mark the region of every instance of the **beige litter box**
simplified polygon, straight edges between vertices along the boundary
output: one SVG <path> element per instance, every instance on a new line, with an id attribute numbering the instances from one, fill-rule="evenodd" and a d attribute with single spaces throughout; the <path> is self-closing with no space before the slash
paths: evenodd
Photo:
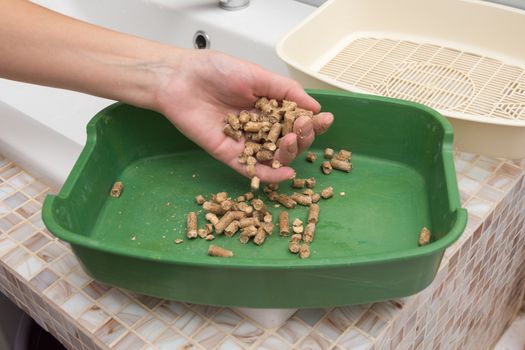
<path id="1" fill-rule="evenodd" d="M 411 100 L 435 108 L 450 119 L 455 129 L 456 147 L 469 152 L 509 158 L 525 158 L 525 11 L 482 1 L 450 0 L 333 0 L 326 3 L 282 39 L 277 48 L 278 55 L 288 64 L 292 76 L 307 88 L 334 88 Z"/>

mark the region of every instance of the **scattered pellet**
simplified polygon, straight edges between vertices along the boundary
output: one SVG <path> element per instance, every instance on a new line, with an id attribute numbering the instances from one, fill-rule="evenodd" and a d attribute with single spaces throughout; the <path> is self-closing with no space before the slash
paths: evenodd
<path id="1" fill-rule="evenodd" d="M 329 161 L 325 161 L 321 164 L 321 169 L 322 171 L 325 175 L 329 175 L 332 171 L 332 166 L 330 162 Z"/>
<path id="2" fill-rule="evenodd" d="M 310 205 L 308 212 L 308 222 L 311 223 L 318 223 L 320 208 L 318 204 L 317 204 L 314 203 Z"/>
<path id="3" fill-rule="evenodd" d="M 215 230 L 217 234 L 221 234 L 230 223 L 235 220 L 239 220 L 243 218 L 246 214 L 242 211 L 230 211 L 225 214 L 221 218 L 217 224 L 215 226 Z"/>
<path id="4" fill-rule="evenodd" d="M 262 162 L 270 160 L 274 159 L 273 158 L 273 152 L 266 150 L 261 150 L 257 152 L 255 157 L 258 161 Z"/>
<path id="5" fill-rule="evenodd" d="M 250 165 L 250 164 L 246 166 L 246 173 L 248 177 L 252 178 L 256 173 L 256 169 L 255 165 Z"/>
<path id="6" fill-rule="evenodd" d="M 303 239 L 306 243 L 310 243 L 313 241 L 315 232 L 315 223 L 311 222 L 306 225 L 303 235 Z"/>
<path id="7" fill-rule="evenodd" d="M 224 214 L 224 210 L 222 208 L 220 204 L 211 201 L 207 201 L 203 203 L 203 209 L 209 212 L 213 213 L 217 215 L 221 215 Z"/>
<path id="8" fill-rule="evenodd" d="M 235 235 L 238 231 L 240 227 L 240 221 L 236 220 L 234 220 L 225 228 L 224 233 L 226 236 L 230 238 Z"/>
<path id="9" fill-rule="evenodd" d="M 234 130 L 238 130 L 241 128 L 241 124 L 239 120 L 238 116 L 233 113 L 228 113 L 226 117 L 226 121 Z"/>
<path id="10" fill-rule="evenodd" d="M 294 219 L 292 227 L 293 231 L 295 234 L 299 234 L 303 233 L 304 229 L 303 227 L 303 223 L 300 219 L 296 218 L 297 219 Z"/>
<path id="11" fill-rule="evenodd" d="M 257 191 L 259 188 L 260 184 L 260 180 L 257 176 L 253 176 L 255 177 L 252 177 L 250 186 L 252 191 Z"/>
<path id="12" fill-rule="evenodd" d="M 431 233 L 429 229 L 425 227 L 423 227 L 420 233 L 418 241 L 419 246 L 422 246 L 427 245 L 430 241 Z"/>
<path id="13" fill-rule="evenodd" d="M 257 198 L 258 199 L 253 199 L 251 203 L 252 203 L 253 208 L 257 211 L 260 211 L 265 213 L 267 211 L 266 207 L 264 203 L 261 199 Z"/>
<path id="14" fill-rule="evenodd" d="M 281 236 L 288 236 L 290 233 L 290 231 L 288 219 L 288 212 L 286 211 L 281 211 L 279 215 L 279 231 Z"/>
<path id="15" fill-rule="evenodd" d="M 331 159 L 330 164 L 332 168 L 338 170 L 346 172 L 350 172 L 352 168 L 352 164 L 346 161 L 339 160 L 334 158 L 335 159 Z"/>
<path id="16" fill-rule="evenodd" d="M 278 200 L 279 194 L 275 191 L 270 191 L 267 195 L 268 199 L 273 202 Z"/>
<path id="17" fill-rule="evenodd" d="M 260 224 L 258 218 L 254 217 L 247 217 L 239 220 L 239 226 L 242 228 L 250 226 L 259 226 Z"/>
<path id="18" fill-rule="evenodd" d="M 248 192 L 244 194 L 244 195 L 247 201 L 248 200 L 252 200 L 254 198 L 254 194 L 252 192 Z"/>
<path id="19" fill-rule="evenodd" d="M 195 197 L 195 200 L 197 204 L 201 205 L 205 202 L 205 198 L 201 195 L 199 195 Z"/>
<path id="20" fill-rule="evenodd" d="M 120 181 L 116 181 L 118 182 L 115 182 L 111 189 L 110 193 L 111 197 L 118 198 L 120 197 L 124 187 L 123 183 Z"/>
<path id="21" fill-rule="evenodd" d="M 210 212 L 205 215 L 205 219 L 211 223 L 214 227 L 219 221 L 219 219 L 216 214 Z"/>
<path id="22" fill-rule="evenodd" d="M 131 238 L 132 241 L 135 241 L 136 239 L 136 235 L 134 234 L 132 234 L 130 238 Z"/>
<path id="23" fill-rule="evenodd" d="M 312 189 L 315 187 L 316 183 L 316 179 L 314 177 L 310 177 L 312 178 L 309 178 L 305 180 L 305 184 L 307 188 Z"/>
<path id="24" fill-rule="evenodd" d="M 291 196 L 292 199 L 299 204 L 304 206 L 308 206 L 312 204 L 312 199 L 310 196 L 298 193 L 293 193 Z"/>
<path id="25" fill-rule="evenodd" d="M 265 222 L 261 223 L 261 226 L 268 235 L 272 235 L 274 226 L 275 225 L 271 222 Z"/>
<path id="26" fill-rule="evenodd" d="M 291 237 L 289 245 L 289 251 L 293 253 L 298 253 L 299 251 L 299 244 L 302 238 L 302 235 L 300 234 L 293 234 Z"/>
<path id="27" fill-rule="evenodd" d="M 212 196 L 212 201 L 219 204 L 223 202 L 228 199 L 228 195 L 227 192 L 220 192 Z"/>
<path id="28" fill-rule="evenodd" d="M 263 221 L 266 223 L 271 223 L 273 221 L 272 214 L 271 215 L 268 211 L 264 216 Z"/>
<path id="29" fill-rule="evenodd" d="M 189 212 L 187 216 L 187 237 L 191 239 L 193 239 L 197 237 L 197 216 L 195 212 Z"/>
<path id="30" fill-rule="evenodd" d="M 201 238 L 205 238 L 208 234 L 206 230 L 206 229 L 201 228 L 199 229 L 198 230 L 198 236 Z"/>
<path id="31" fill-rule="evenodd" d="M 211 234 L 210 234 L 206 236 L 205 239 L 205 240 L 210 241 L 215 239 L 215 236 Z"/>
<path id="32" fill-rule="evenodd" d="M 209 223 L 208 223 L 206 224 L 205 225 L 205 229 L 208 235 L 209 234 L 213 233 L 213 224 Z"/>
<path id="33" fill-rule="evenodd" d="M 177 239 L 173 242 L 175 242 L 175 244 L 179 244 L 183 243 L 183 239 Z"/>
<path id="34" fill-rule="evenodd" d="M 220 203 L 221 207 L 224 212 L 226 212 L 232 209 L 235 203 L 231 200 L 227 199 Z"/>
<path id="35" fill-rule="evenodd" d="M 230 137 L 239 142 L 242 136 L 242 132 L 239 130 L 235 130 L 228 124 L 226 124 L 223 129 L 224 134 L 225 134 Z"/>
<path id="36" fill-rule="evenodd" d="M 314 163 L 316 161 L 317 157 L 317 155 L 316 154 L 312 152 L 308 152 L 307 155 L 306 160 L 309 162 Z"/>
<path id="37" fill-rule="evenodd" d="M 292 188 L 296 188 L 299 189 L 304 188 L 306 181 L 307 180 L 299 178 L 295 178 L 293 179 L 292 180 Z"/>
<path id="38" fill-rule="evenodd" d="M 232 251 L 218 246 L 212 245 L 210 245 L 208 249 L 208 254 L 209 256 L 220 257 L 233 257 L 233 255 L 234 255 Z"/>
<path id="39" fill-rule="evenodd" d="M 335 159 L 343 161 L 350 161 L 352 156 L 352 153 L 349 151 L 342 149 L 335 155 Z"/>
<path id="40" fill-rule="evenodd" d="M 297 203 L 290 197 L 284 194 L 278 194 L 276 200 L 282 205 L 289 209 L 292 209 L 296 207 Z"/>
<path id="41" fill-rule="evenodd" d="M 270 129 L 270 130 L 268 133 L 267 140 L 275 145 L 275 144 L 278 140 L 281 133 L 282 127 L 281 123 L 275 122 Z"/>
<path id="42" fill-rule="evenodd" d="M 332 159 L 334 155 L 334 150 L 330 148 L 325 148 L 324 153 L 324 158 L 328 159 Z"/>
<path id="43" fill-rule="evenodd" d="M 308 188 L 304 190 L 303 193 L 304 195 L 311 196 L 315 193 L 311 188 Z"/>
<path id="44" fill-rule="evenodd" d="M 242 196 L 237 197 L 237 202 L 242 202 L 246 201 L 246 200 L 245 196 L 241 195 Z"/>
<path id="45" fill-rule="evenodd" d="M 266 236 L 266 231 L 262 228 L 264 227 L 259 227 L 257 234 L 254 237 L 254 243 L 257 245 L 261 245 L 264 243 Z"/>
<path id="46" fill-rule="evenodd" d="M 299 248 L 299 256 L 301 259 L 305 259 L 309 257 L 310 255 L 310 248 L 308 244 L 301 244 Z"/>
<path id="47" fill-rule="evenodd" d="M 321 196 L 323 199 L 327 199 L 332 197 L 333 195 L 333 187 L 329 186 L 321 191 Z"/>
<path id="48" fill-rule="evenodd" d="M 312 203 L 318 203 L 321 197 L 319 193 L 313 193 L 311 197 L 312 197 Z"/>
<path id="49" fill-rule="evenodd" d="M 270 189 L 274 191 L 277 191 L 279 188 L 279 184 L 275 183 L 273 184 L 269 184 L 266 186 Z"/>
<path id="50" fill-rule="evenodd" d="M 280 161 L 276 159 L 273 159 L 271 165 L 271 166 L 273 169 L 277 169 L 282 167 L 282 165 Z"/>
<path id="51" fill-rule="evenodd" d="M 237 210 L 244 212 L 247 215 L 251 215 L 253 212 L 253 207 L 245 202 L 239 202 L 241 203 L 237 203 Z"/>
<path id="52" fill-rule="evenodd" d="M 345 196 L 345 192 L 340 192 L 339 195 L 342 196 L 340 197 Z"/>

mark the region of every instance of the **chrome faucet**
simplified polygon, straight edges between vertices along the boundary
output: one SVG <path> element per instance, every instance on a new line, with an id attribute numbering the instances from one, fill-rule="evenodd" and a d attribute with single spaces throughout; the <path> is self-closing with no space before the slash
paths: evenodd
<path id="1" fill-rule="evenodd" d="M 219 0 L 219 6 L 223 9 L 231 11 L 244 9 L 245 8 L 249 6 L 250 0 Z"/>

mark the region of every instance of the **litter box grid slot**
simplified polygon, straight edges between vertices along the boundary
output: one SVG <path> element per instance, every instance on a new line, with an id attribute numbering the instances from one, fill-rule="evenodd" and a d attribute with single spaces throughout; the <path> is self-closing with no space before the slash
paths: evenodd
<path id="1" fill-rule="evenodd" d="M 350 43 L 320 69 L 319 73 L 340 82 L 382 95 L 414 101 L 445 111 L 456 112 L 477 117 L 498 118 L 516 120 L 525 120 L 525 71 L 521 67 L 509 65 L 495 59 L 464 51 L 433 44 L 383 38 L 358 38 Z"/>

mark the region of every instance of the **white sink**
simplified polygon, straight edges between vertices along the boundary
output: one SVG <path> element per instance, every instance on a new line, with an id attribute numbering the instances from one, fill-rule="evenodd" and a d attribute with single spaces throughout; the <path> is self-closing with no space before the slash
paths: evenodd
<path id="1" fill-rule="evenodd" d="M 304 18 L 313 12 L 316 8 L 291 0 L 252 0 L 248 8 L 237 11 L 228 11 L 218 8 L 218 0 L 74 0 L 67 1 L 52 0 L 35 0 L 34 2 L 62 13 L 88 22 L 180 47 L 192 48 L 194 34 L 199 30 L 205 31 L 209 37 L 211 48 L 255 62 L 272 71 L 288 75 L 287 67 L 276 55 L 275 46 L 279 39 Z M 0 150 L 7 156 L 57 187 L 63 183 L 82 148 L 85 141 L 85 125 L 95 113 L 114 101 L 107 100 L 79 93 L 15 82 L 0 79 Z M 291 309 L 238 309 L 268 328 L 277 327 L 297 310 Z"/>

